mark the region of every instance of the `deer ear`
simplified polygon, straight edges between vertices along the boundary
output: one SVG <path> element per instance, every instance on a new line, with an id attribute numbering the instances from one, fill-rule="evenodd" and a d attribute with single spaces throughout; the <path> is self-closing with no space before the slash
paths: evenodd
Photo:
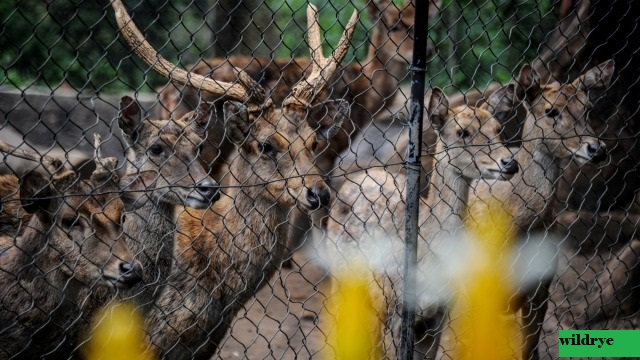
<path id="1" fill-rule="evenodd" d="M 148 170 L 137 173 L 124 175 L 120 180 L 120 187 L 121 191 L 120 196 L 124 204 L 127 211 L 132 211 L 140 208 L 149 200 L 149 196 L 147 196 L 147 190 L 151 189 L 158 176 L 158 172 L 152 170 Z"/>
<path id="2" fill-rule="evenodd" d="M 436 87 L 432 91 L 428 107 L 428 115 L 432 126 L 434 130 L 439 131 L 444 125 L 448 118 L 449 110 L 449 103 L 448 99 L 441 89 Z"/>
<path id="3" fill-rule="evenodd" d="M 198 106 L 195 110 L 185 115 L 181 120 L 190 125 L 191 129 L 203 138 L 206 134 L 206 131 L 209 125 L 211 118 L 211 116 L 215 113 L 213 104 L 202 102 Z"/>
<path id="4" fill-rule="evenodd" d="M 615 65 L 614 60 L 609 60 L 601 64 L 592 68 L 573 81 L 573 85 L 580 90 L 587 91 L 591 89 L 600 89 L 607 88 L 609 85 L 615 69 Z"/>
<path id="5" fill-rule="evenodd" d="M 228 101 L 224 103 L 223 110 L 227 135 L 231 141 L 238 145 L 242 144 L 245 140 L 250 130 L 250 125 L 248 111 L 247 107 L 241 103 L 233 101 Z"/>
<path id="6" fill-rule="evenodd" d="M 118 124 L 123 134 L 130 144 L 131 144 L 137 141 L 139 127 L 142 121 L 142 111 L 139 105 L 135 100 L 128 96 L 121 97 L 119 107 Z"/>
<path id="7" fill-rule="evenodd" d="M 525 98 L 528 102 L 532 101 L 540 95 L 540 77 L 536 71 L 529 65 L 525 64 L 521 69 L 517 80 L 516 93 L 520 99 Z"/>
<path id="8" fill-rule="evenodd" d="M 350 108 L 347 102 L 342 100 L 338 100 L 334 101 L 326 101 L 311 108 L 308 115 L 307 120 L 310 127 L 315 130 L 318 135 L 318 140 L 328 140 L 334 136 L 339 130 L 344 121 L 349 121 L 350 112 Z"/>
<path id="9" fill-rule="evenodd" d="M 25 211 L 32 214 L 38 211 L 45 210 L 43 213 L 45 214 L 51 202 L 51 198 L 52 190 L 49 181 L 42 175 L 36 172 L 31 172 L 23 177 L 20 187 L 20 192 L 21 204 Z"/>
<path id="10" fill-rule="evenodd" d="M 479 107 L 491 113 L 503 124 L 510 119 L 510 116 L 515 109 L 516 105 L 518 102 L 515 96 L 516 88 L 515 84 L 512 83 L 502 87 L 493 93 L 486 102 Z"/>

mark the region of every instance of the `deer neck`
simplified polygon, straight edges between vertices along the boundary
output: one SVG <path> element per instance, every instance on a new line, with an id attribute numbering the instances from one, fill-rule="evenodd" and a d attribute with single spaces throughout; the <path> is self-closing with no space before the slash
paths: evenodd
<path id="1" fill-rule="evenodd" d="M 554 192 L 556 183 L 561 173 L 560 169 L 555 158 L 543 141 L 545 136 L 539 126 L 529 126 L 524 128 L 523 145 L 515 157 L 522 169 L 511 179 L 511 183 L 516 184 L 513 192 L 518 194 L 524 202 L 530 202 L 536 198 L 541 198 L 545 203 Z"/>
<path id="2" fill-rule="evenodd" d="M 233 208 L 229 215 L 225 216 L 225 222 L 233 222 L 242 226 L 237 231 L 247 231 L 247 234 L 256 234 L 252 237 L 257 243 L 252 245 L 249 240 L 246 244 L 253 248 L 258 243 L 264 244 L 270 242 L 269 246 L 273 246 L 278 242 L 283 242 L 286 235 L 284 224 L 288 221 L 287 217 L 289 210 L 277 205 L 277 200 L 265 199 L 261 194 L 262 190 L 260 186 L 249 186 L 244 188 L 240 188 L 233 197 Z"/>
<path id="3" fill-rule="evenodd" d="M 162 202 L 148 201 L 145 205 L 128 215 L 124 225 L 124 231 L 128 236 L 127 245 L 131 251 L 141 263 L 143 267 L 143 281 L 131 288 L 128 292 L 136 295 L 136 300 L 143 304 L 150 304 L 164 284 L 172 269 L 176 232 L 175 205 Z"/>
<path id="4" fill-rule="evenodd" d="M 48 308 L 52 310 L 57 307 L 64 310 L 69 303 L 62 304 L 62 298 L 74 299 L 82 286 L 77 280 L 71 278 L 63 272 L 64 265 L 63 250 L 55 248 L 46 234 L 48 230 L 43 231 L 37 229 L 47 229 L 48 225 L 43 225 L 37 216 L 33 216 L 29 224 L 22 235 L 16 239 L 16 246 L 9 248 L 2 256 L 0 267 L 11 276 L 5 277 L 0 277 L 3 281 L 8 281 L 7 289 L 29 292 L 28 308 L 32 302 L 38 304 L 39 311 L 44 311 Z M 14 304 L 19 308 L 27 304 Z M 15 282 L 20 282 L 21 286 L 16 286 Z"/>
<path id="5" fill-rule="evenodd" d="M 430 181 L 426 206 L 421 206 L 420 225 L 421 229 L 429 232 L 428 236 L 422 236 L 427 240 L 442 236 L 454 236 L 456 232 L 462 229 L 465 210 L 469 196 L 470 180 L 462 176 L 456 168 L 448 163 L 447 157 L 442 141 L 437 142 L 435 164 Z"/>

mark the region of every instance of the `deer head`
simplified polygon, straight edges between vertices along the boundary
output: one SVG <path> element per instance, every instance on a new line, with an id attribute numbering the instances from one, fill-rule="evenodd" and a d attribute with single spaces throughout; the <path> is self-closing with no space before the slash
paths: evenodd
<path id="1" fill-rule="evenodd" d="M 265 197 L 281 205 L 292 206 L 299 203 L 309 210 L 329 204 L 330 191 L 315 167 L 314 151 L 319 141 L 333 136 L 348 113 L 348 106 L 342 101 L 318 103 L 316 98 L 326 87 L 328 81 L 345 55 L 357 20 L 357 12 L 353 14 L 338 46 L 330 58 L 323 57 L 316 8 L 310 4 L 308 8 L 309 44 L 313 62 L 313 69 L 310 75 L 295 85 L 281 107 L 275 106 L 271 100 L 265 100 L 265 91 L 244 72 L 236 70 L 239 81 L 235 83 L 216 81 L 178 68 L 163 58 L 149 45 L 135 26 L 120 0 L 112 1 L 121 32 L 137 54 L 158 72 L 175 82 L 192 86 L 229 100 L 224 105 L 225 129 L 230 140 L 238 146 L 239 154 L 234 163 L 235 169 L 232 173 L 240 184 L 262 184 L 257 195 Z"/>
<path id="2" fill-rule="evenodd" d="M 592 106 L 590 98 L 590 91 L 607 89 L 614 71 L 614 60 L 609 60 L 587 71 L 570 83 L 562 84 L 555 82 L 545 85 L 540 85 L 540 77 L 535 70 L 528 65 L 524 65 L 519 74 L 514 90 L 518 98 L 523 99 L 529 113 L 527 120 L 532 119 L 532 121 L 525 121 L 523 132 L 523 138 L 543 138 L 544 150 L 558 159 L 572 159 L 581 165 L 590 161 L 597 162 L 606 159 L 606 145 L 596 137 L 588 122 L 588 111 Z M 514 97 L 510 95 L 505 98 Z"/>
<path id="3" fill-rule="evenodd" d="M 128 206 L 134 204 L 137 208 L 148 198 L 155 202 L 161 202 L 201 209 L 209 207 L 211 203 L 219 199 L 218 185 L 208 174 L 198 160 L 198 153 L 204 141 L 205 130 L 211 114 L 210 106 L 203 105 L 176 121 L 166 120 L 143 120 L 141 107 L 131 98 L 126 96 L 121 99 L 118 122 L 128 146 L 127 155 L 127 174 L 123 179 L 123 187 L 126 191 L 123 195 L 123 199 Z"/>
<path id="4" fill-rule="evenodd" d="M 60 160 L 40 155 L 32 151 L 15 149 L 4 142 L 0 143 L 0 151 L 41 162 L 51 175 L 50 179 L 36 172 L 31 172 L 24 176 L 20 186 L 20 197 L 24 210 L 34 216 L 23 236 L 27 240 L 30 233 L 46 234 L 45 244 L 31 243 L 25 244 L 24 250 L 39 257 L 43 245 L 53 248 L 60 258 L 48 261 L 58 261 L 60 270 L 68 278 L 73 278 L 87 285 L 99 284 L 114 287 L 127 288 L 141 280 L 141 264 L 133 258 L 124 242 L 122 227 L 124 206 L 119 197 L 118 178 L 113 170 L 117 167 L 117 160 L 113 158 L 102 158 L 100 154 L 100 137 L 96 135 L 96 169 L 89 180 L 80 180 L 75 172 L 65 169 Z"/>
<path id="5" fill-rule="evenodd" d="M 432 125 L 439 135 L 439 141 L 443 145 L 446 162 L 458 171 L 460 175 L 468 179 L 480 179 L 478 178 L 509 180 L 518 170 L 518 163 L 513 158 L 511 153 L 500 141 L 501 125 L 495 117 L 483 107 L 474 108 L 467 106 L 461 106 L 451 109 L 446 95 L 439 88 L 433 88 L 428 108 Z"/>

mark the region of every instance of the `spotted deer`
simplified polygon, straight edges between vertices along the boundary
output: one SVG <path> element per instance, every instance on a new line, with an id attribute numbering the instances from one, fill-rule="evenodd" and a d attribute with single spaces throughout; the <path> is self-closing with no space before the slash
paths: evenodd
<path id="1" fill-rule="evenodd" d="M 447 98 L 439 88 L 432 91 L 428 108 L 432 125 L 438 134 L 435 168 L 431 175 L 428 199 L 420 205 L 419 225 L 418 258 L 421 264 L 427 263 L 433 259 L 430 250 L 441 242 L 449 242 L 462 227 L 470 186 L 472 179 L 484 178 L 505 180 L 511 178 L 518 170 L 518 164 L 506 147 L 502 145 L 500 136 L 501 125 L 484 107 L 476 108 L 465 106 L 450 108 Z M 375 168 L 348 178 L 340 189 L 338 199 L 332 208 L 327 226 L 328 251 L 330 259 L 339 259 L 335 265 L 341 265 L 342 259 L 347 262 L 353 261 L 352 255 L 360 253 L 369 258 L 371 249 L 380 248 L 392 264 L 385 265 L 383 269 L 374 269 L 374 275 L 378 281 L 372 283 L 371 290 L 384 306 L 379 318 L 383 326 L 384 352 L 388 358 L 395 358 L 395 349 L 399 342 L 400 309 L 402 300 L 401 285 L 403 262 L 401 252 L 404 236 L 405 197 L 403 188 L 407 177 L 402 173 L 392 175 L 381 168 Z M 430 341 L 436 352 L 444 310 L 439 306 L 430 306 L 433 327 Z M 387 248 L 399 251 L 392 257 Z M 376 229 L 381 229 L 384 239 L 380 237 Z"/>
<path id="2" fill-rule="evenodd" d="M 89 180 L 80 180 L 75 172 L 65 169 L 60 160 L 25 150 L 16 149 L 0 141 L 0 152 L 40 161 L 51 176 L 50 180 L 36 172 L 29 172 L 20 180 L 10 175 L 0 177 L 3 193 L 2 206 L 11 202 L 14 210 L 18 205 L 27 215 L 22 220 L 25 228 L 11 236 L 3 235 L 0 239 L 0 285 L 2 291 L 0 298 L 0 359 L 17 358 L 36 358 L 46 354 L 53 357 L 64 356 L 75 346 L 77 339 L 69 336 L 85 325 L 81 317 L 92 317 L 83 306 L 87 300 L 85 291 L 104 287 L 121 290 L 127 289 L 141 280 L 141 263 L 135 260 L 125 243 L 122 228 L 124 209 L 114 170 L 117 165 L 116 158 L 96 157 L 96 168 Z M 100 139 L 96 137 L 96 150 L 100 145 Z"/>
<path id="3" fill-rule="evenodd" d="M 554 82 L 543 85 L 536 71 L 528 65 L 523 66 L 515 84 L 507 85 L 503 97 L 492 104 L 495 112 L 501 113 L 511 111 L 520 98 L 527 113 L 522 129 L 522 147 L 515 156 L 523 170 L 509 181 L 481 181 L 474 187 L 470 201 L 487 201 L 492 198 L 497 199 L 513 219 L 515 233 L 522 234 L 544 229 L 545 223 L 549 225 L 552 219 L 551 202 L 557 183 L 562 174 L 559 161 L 566 159 L 582 164 L 606 160 L 606 146 L 595 135 L 588 122 L 588 111 L 591 106 L 590 92 L 606 88 L 609 84 L 614 71 L 614 61 L 610 60 L 587 71 L 572 82 L 563 84 Z M 523 349 L 524 359 L 537 358 L 536 350 L 541 324 L 544 318 L 546 300 L 548 296 L 548 282 L 543 282 L 519 296 L 516 308 L 522 308 L 525 345 Z M 481 214 L 475 214 L 471 211 L 471 218 L 481 218 Z M 482 208 L 470 206 L 471 210 Z M 475 222 L 469 221 L 470 226 L 474 226 Z"/>
<path id="4" fill-rule="evenodd" d="M 169 358 L 210 358 L 227 330 L 234 316 L 247 300 L 256 293 L 277 270 L 285 254 L 286 226 L 290 212 L 297 205 L 309 212 L 329 204 L 332 193 L 315 166 L 313 152 L 320 138 L 330 138 L 348 114 L 348 105 L 339 101 L 320 103 L 318 98 L 345 55 L 357 20 L 357 12 L 353 14 L 336 50 L 326 59 L 322 54 L 316 7 L 308 6 L 309 45 L 314 61 L 314 69 L 306 79 L 299 82 L 279 107 L 265 97 L 264 91 L 245 73 L 238 71 L 239 82 L 234 84 L 212 80 L 175 67 L 159 55 L 144 39 L 131 20 L 121 2 L 117 0 L 112 2 L 121 31 L 136 53 L 158 72 L 178 83 L 200 86 L 208 92 L 231 99 L 224 104 L 225 129 L 227 136 L 236 145 L 239 156 L 235 157 L 231 165 L 233 180 L 226 196 L 206 210 L 188 209 L 179 216 L 176 252 L 176 266 L 166 286 L 149 313 L 146 324 L 151 346 L 162 356 Z"/>
<path id="5" fill-rule="evenodd" d="M 128 246 L 144 266 L 143 281 L 127 293 L 147 311 L 164 286 L 170 273 L 174 259 L 176 224 L 179 209 L 186 207 L 197 209 L 205 209 L 220 198 L 218 185 L 208 174 L 197 159 L 210 114 L 209 106 L 205 104 L 175 121 L 143 119 L 141 107 L 131 98 L 126 96 L 121 99 L 118 123 L 127 146 L 127 156 L 126 173 L 122 181 L 123 188 L 132 190 L 124 193 L 123 198 L 126 203 L 134 204 L 142 197 L 146 202 L 128 215 L 124 223 L 124 230 L 129 236 Z M 143 193 L 131 189 L 144 189 Z"/>

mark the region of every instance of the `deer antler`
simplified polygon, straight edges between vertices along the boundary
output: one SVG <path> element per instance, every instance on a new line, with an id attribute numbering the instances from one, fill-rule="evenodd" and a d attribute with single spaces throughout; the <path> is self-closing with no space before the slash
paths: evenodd
<path id="1" fill-rule="evenodd" d="M 296 105 L 308 108 L 315 97 L 323 91 L 339 65 L 346 55 L 355 27 L 358 17 L 357 11 L 354 11 L 345 29 L 338 45 L 330 57 L 325 58 L 322 53 L 322 44 L 318 19 L 317 9 L 314 5 L 309 4 L 307 11 L 309 46 L 312 58 L 312 72 L 307 79 L 303 79 L 296 84 L 292 89 L 290 96 L 284 102 L 284 106 L 292 106 Z"/>
<path id="2" fill-rule="evenodd" d="M 100 181 L 105 181 L 112 178 L 115 183 L 119 182 L 119 178 L 115 172 L 118 164 L 118 160 L 114 157 L 110 157 L 104 158 L 102 155 L 102 151 L 101 147 L 102 143 L 102 137 L 98 133 L 94 133 L 94 143 L 95 149 L 94 158 L 96 168 L 91 175 L 91 179 L 97 182 Z"/>
<path id="3" fill-rule="evenodd" d="M 146 41 L 141 33 L 137 28 L 120 0 L 112 0 L 112 6 L 115 10 L 116 20 L 124 37 L 138 56 L 159 73 L 177 83 L 201 89 L 215 95 L 244 102 L 261 107 L 269 107 L 271 103 L 264 104 L 264 92 L 259 85 L 241 70 L 235 70 L 239 73 L 240 84 L 235 84 L 218 81 L 181 69 L 164 58 Z M 307 11 L 309 34 L 309 44 L 313 61 L 313 69 L 307 80 L 303 79 L 294 86 L 289 97 L 284 102 L 284 106 L 301 106 L 308 108 L 313 99 L 325 89 L 329 80 L 335 72 L 340 62 L 344 59 L 357 22 L 358 12 L 354 12 L 343 34 L 338 46 L 334 51 L 331 57 L 325 58 L 322 54 L 320 31 L 317 15 L 317 8 L 310 4 Z"/>
<path id="4" fill-rule="evenodd" d="M 247 89 L 243 84 L 235 84 L 218 81 L 181 69 L 164 58 L 149 44 L 133 22 L 121 1 L 122 0 L 112 0 L 111 4 L 115 11 L 116 20 L 122 34 L 131 47 L 139 57 L 160 74 L 179 84 L 186 85 L 209 92 L 209 93 L 230 99 L 255 104 L 261 104 L 258 100 L 252 97 L 251 89 Z"/>
<path id="5" fill-rule="evenodd" d="M 31 150 L 17 148 L 3 141 L 0 141 L 0 152 L 27 160 L 31 160 L 39 163 L 52 175 L 60 175 L 65 174 L 70 171 L 65 168 L 61 160 L 44 155 L 42 155 L 35 151 Z"/>

